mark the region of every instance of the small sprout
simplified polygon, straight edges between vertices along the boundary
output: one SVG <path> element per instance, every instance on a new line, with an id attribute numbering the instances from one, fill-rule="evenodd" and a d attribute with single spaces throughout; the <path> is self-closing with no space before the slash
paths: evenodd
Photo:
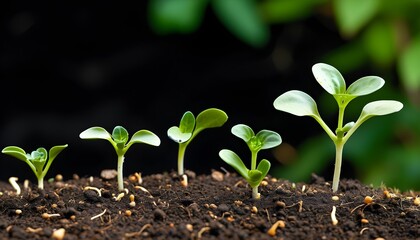
<path id="1" fill-rule="evenodd" d="M 281 144 L 282 140 L 279 134 L 273 131 L 267 130 L 262 130 L 256 134 L 254 132 L 249 126 L 241 124 L 234 125 L 231 130 L 232 134 L 244 140 L 247 144 L 251 152 L 251 169 L 248 169 L 238 155 L 232 151 L 227 149 L 222 149 L 219 153 L 220 158 L 231 166 L 245 179 L 252 188 L 252 199 L 259 199 L 260 195 L 258 192 L 258 187 L 263 179 L 265 178 L 269 171 L 271 164 L 268 160 L 264 159 L 257 165 L 257 155 L 260 150 L 272 148 Z"/>
<path id="2" fill-rule="evenodd" d="M 336 206 L 333 206 L 333 208 L 331 212 L 331 217 L 332 223 L 333 225 L 337 225 L 338 223 L 338 221 L 336 217 Z"/>
<path id="3" fill-rule="evenodd" d="M 53 217 L 58 217 L 61 215 L 57 213 L 53 214 L 44 213 L 40 216 L 44 219 L 49 219 Z"/>
<path id="4" fill-rule="evenodd" d="M 195 118 L 192 112 L 189 111 L 185 112 L 180 121 L 179 126 L 173 126 L 168 129 L 167 133 L 169 138 L 179 144 L 178 159 L 178 175 L 181 176 L 184 174 L 184 158 L 186 149 L 189 144 L 199 133 L 205 129 L 212 128 L 220 127 L 224 125 L 228 118 L 227 114 L 223 111 L 219 109 L 215 108 L 210 108 L 203 111 Z"/>
<path id="5" fill-rule="evenodd" d="M 69 144 L 64 144 L 66 145 L 61 145 L 52 147 L 49 152 L 49 154 L 45 148 L 39 148 L 36 150 L 31 152 L 31 154 L 25 152 L 22 148 L 15 146 L 11 146 L 5 147 L 1 152 L 14 157 L 27 163 L 32 170 L 36 176 L 38 181 L 38 189 L 44 189 L 44 178 L 48 171 L 52 163 L 59 153 L 66 148 Z"/>
<path id="6" fill-rule="evenodd" d="M 277 234 L 276 233 L 277 228 L 285 228 L 285 222 L 283 220 L 279 220 L 273 224 L 267 232 L 267 234 L 273 237 Z"/>
<path id="7" fill-rule="evenodd" d="M 125 193 L 120 193 L 116 196 L 118 197 L 114 197 L 115 201 L 119 201 L 124 197 Z"/>
<path id="8" fill-rule="evenodd" d="M 86 191 L 87 190 L 93 190 L 97 192 L 100 198 L 101 196 L 101 190 L 95 187 L 87 186 L 83 189 Z"/>
<path id="9" fill-rule="evenodd" d="M 334 97 L 338 105 L 338 124 L 334 133 L 323 120 L 318 112 L 317 105 L 314 99 L 306 93 L 298 90 L 291 90 L 283 94 L 276 98 L 273 104 L 275 109 L 289 113 L 298 116 L 309 116 L 315 119 L 325 131 L 332 140 L 335 146 L 336 152 L 335 165 L 332 188 L 333 192 L 337 192 L 339 183 L 342 160 L 343 147 L 350 137 L 364 122 L 372 117 L 377 116 L 385 115 L 400 111 L 403 107 L 402 102 L 391 100 L 383 100 L 371 102 L 364 106 L 360 115 L 356 122 L 350 122 L 344 125 L 344 115 L 345 109 L 351 100 L 355 99 L 356 97 L 370 94 L 381 88 L 385 82 L 382 78 L 375 76 L 369 76 L 363 77 L 354 82 L 347 88 L 344 79 L 339 71 L 335 68 L 327 64 L 321 63 L 317 63 L 312 68 L 313 75 L 320 85 L 330 94 Z"/>
<path id="10" fill-rule="evenodd" d="M 92 217 L 91 216 L 91 220 L 95 220 L 93 219 L 100 217 L 106 213 L 106 209 L 101 213 Z"/>
<path id="11" fill-rule="evenodd" d="M 18 178 L 16 177 L 10 177 L 9 180 L 9 182 L 16 191 L 16 195 L 20 195 L 21 191 L 21 189 L 19 185 L 17 183 Z"/>
<path id="12" fill-rule="evenodd" d="M 80 138 L 85 139 L 102 139 L 107 140 L 111 143 L 115 150 L 117 154 L 118 158 L 117 166 L 118 188 L 120 192 L 124 189 L 123 182 L 123 165 L 126 153 L 129 148 L 135 143 L 143 143 L 148 144 L 154 146 L 159 146 L 161 142 L 158 136 L 150 131 L 146 130 L 140 130 L 135 133 L 129 142 L 129 135 L 126 129 L 121 126 L 117 126 L 113 129 L 112 136 L 108 131 L 101 127 L 92 127 L 79 134 Z"/>

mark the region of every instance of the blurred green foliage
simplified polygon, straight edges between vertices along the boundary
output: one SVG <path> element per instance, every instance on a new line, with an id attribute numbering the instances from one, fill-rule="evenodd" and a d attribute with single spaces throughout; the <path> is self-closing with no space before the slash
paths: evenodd
<path id="1" fill-rule="evenodd" d="M 229 32 L 243 42 L 256 48 L 266 46 L 270 39 L 270 26 L 293 23 L 314 16 L 321 16 L 332 21 L 337 33 L 345 40 L 343 45 L 326 52 L 324 56 L 320 56 L 324 61 L 333 65 L 344 75 L 361 70 L 371 65 L 378 76 L 397 83 L 398 87 L 390 87 L 380 96 L 375 97 L 398 99 L 404 103 L 404 109 L 396 114 L 368 122 L 353 136 L 344 152 L 344 158 L 348 160 L 360 180 L 378 186 L 382 183 L 405 190 L 420 190 L 420 22 L 418 16 L 420 12 L 420 0 L 243 0 L 149 0 L 149 14 L 150 26 L 159 34 L 186 34 L 194 32 L 201 26 L 206 10 L 210 8 Z M 297 148 L 299 154 L 292 164 L 286 165 L 276 170 L 272 174 L 295 181 L 305 181 L 309 179 L 312 172 L 320 172 L 333 163 L 334 149 L 326 135 L 320 130 L 319 137 L 310 138 Z M 322 108 L 330 109 L 330 113 L 336 113 L 336 109 L 321 99 L 329 96 L 324 96 L 319 100 L 325 104 Z M 346 114 L 347 121 L 353 120 L 361 113 L 356 111 Z M 354 109 L 360 109 L 370 100 L 364 97 Z"/>

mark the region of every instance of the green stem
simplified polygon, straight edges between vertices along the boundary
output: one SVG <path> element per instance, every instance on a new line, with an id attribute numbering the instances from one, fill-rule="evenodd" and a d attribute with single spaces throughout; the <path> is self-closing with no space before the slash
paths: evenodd
<path id="1" fill-rule="evenodd" d="M 186 147 L 188 145 L 183 144 L 179 144 L 178 159 L 178 165 L 177 163 L 178 171 L 178 175 L 181 176 L 184 174 L 184 159 Z"/>
<path id="2" fill-rule="evenodd" d="M 336 151 L 335 165 L 334 172 L 332 188 L 333 192 L 336 192 L 338 189 L 339 182 L 340 178 L 340 174 L 342 162 L 342 156 L 344 144 L 341 140 L 339 142 L 335 143 Z"/>
<path id="3" fill-rule="evenodd" d="M 257 156 L 257 152 L 255 151 L 251 151 L 251 170 L 255 170 L 256 168 Z"/>
<path id="4" fill-rule="evenodd" d="M 123 181 L 123 167 L 124 159 L 124 155 L 118 155 L 118 159 L 117 174 L 118 187 L 119 191 L 123 191 L 124 190 Z"/>

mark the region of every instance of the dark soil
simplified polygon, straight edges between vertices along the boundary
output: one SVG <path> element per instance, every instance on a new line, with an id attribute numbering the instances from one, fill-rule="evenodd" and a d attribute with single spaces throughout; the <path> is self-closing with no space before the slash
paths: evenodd
<path id="1" fill-rule="evenodd" d="M 232 173 L 213 171 L 214 175 L 203 175 L 195 176 L 190 171 L 188 187 L 181 186 L 179 179 L 174 172 L 143 176 L 141 185 L 134 175 L 127 177 L 125 185 L 128 191 L 119 201 L 115 200 L 118 194 L 116 179 L 105 179 L 98 177 L 78 177 L 68 180 L 45 182 L 45 190 L 40 192 L 32 182 L 25 190 L 21 181 L 22 192 L 18 197 L 12 186 L 6 182 L 0 182 L 1 199 L 0 204 L 0 239 L 61 239 L 53 236 L 57 229 L 65 228 L 64 239 L 253 239 L 420 239 L 420 207 L 417 199 L 419 192 L 400 193 L 394 189 L 374 188 L 362 184 L 358 181 L 342 179 L 337 195 L 332 193 L 330 183 L 315 175 L 310 183 L 294 183 L 284 180 L 267 177 L 265 183 L 260 188 L 261 200 L 251 200 L 251 190 L 243 179 Z M 269 229 L 279 220 L 283 221 L 284 227 L 278 227 L 272 236 L 268 234 Z M 337 225 L 332 224 L 331 214 L 334 205 L 336 209 Z M 374 202 L 368 204 L 364 203 L 366 195 L 372 197 Z M 134 196 L 135 205 L 130 205 L 130 195 Z M 43 213 L 56 214 L 43 219 Z M 97 191 L 85 187 L 95 187 L 100 190 L 101 197 Z M 339 200 L 333 200 L 332 196 L 337 196 Z"/>

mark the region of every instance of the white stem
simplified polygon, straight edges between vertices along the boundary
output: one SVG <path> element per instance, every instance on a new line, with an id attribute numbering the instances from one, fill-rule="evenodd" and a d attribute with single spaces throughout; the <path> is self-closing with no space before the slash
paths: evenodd
<path id="1" fill-rule="evenodd" d="M 118 187 L 119 191 L 123 191 L 124 190 L 123 181 L 123 170 L 124 156 L 118 156 L 118 162 L 117 171 L 117 175 Z"/>
<path id="2" fill-rule="evenodd" d="M 340 174 L 342 162 L 342 158 L 343 148 L 344 144 L 342 142 L 334 144 L 336 145 L 336 155 L 334 172 L 332 188 L 333 192 L 337 192 L 340 179 Z"/>

